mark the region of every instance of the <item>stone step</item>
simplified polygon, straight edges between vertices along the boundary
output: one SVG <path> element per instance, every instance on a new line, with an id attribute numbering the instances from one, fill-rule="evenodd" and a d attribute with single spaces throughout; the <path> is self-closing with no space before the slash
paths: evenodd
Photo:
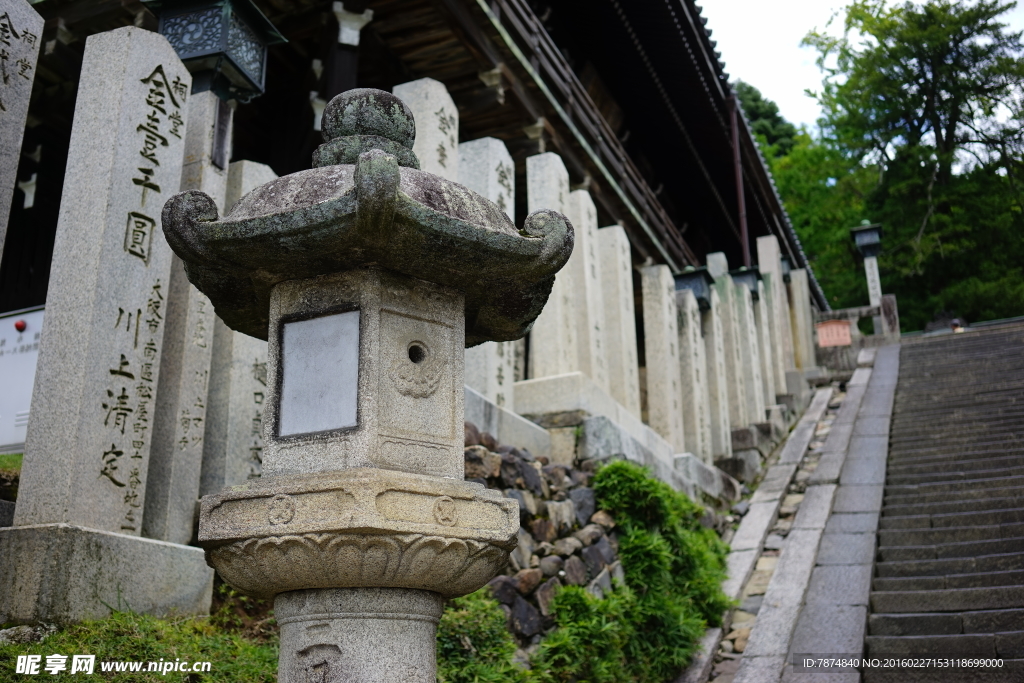
<path id="1" fill-rule="evenodd" d="M 1013 523 L 1024 523 L 1024 508 L 1012 508 L 993 505 L 991 509 L 947 514 L 926 514 L 902 516 L 885 516 L 880 519 L 879 528 L 887 530 L 896 529 L 934 529 L 961 526 L 983 526 Z M 1003 499 L 1013 502 L 1019 502 L 1011 499 Z"/>
<path id="2" fill-rule="evenodd" d="M 916 529 L 883 529 L 878 531 L 879 548 L 894 546 L 918 546 L 955 543 L 1024 537 L 1024 523 L 1009 523 L 980 526 Z"/>
<path id="3" fill-rule="evenodd" d="M 1024 410 L 1016 410 L 1010 413 L 1001 413 L 998 407 L 1006 404 L 1001 400 L 991 406 L 987 406 L 983 409 L 971 410 L 969 414 L 961 415 L 968 418 L 983 415 L 986 419 L 985 423 L 963 425 L 963 430 L 957 430 L 954 423 L 922 425 L 917 418 L 910 420 L 894 416 L 890 435 L 893 442 L 901 445 L 918 441 L 930 442 L 956 436 L 985 434 L 990 432 L 985 428 L 991 425 L 992 431 L 1003 434 L 1019 434 L 1021 430 L 1021 419 L 1024 414 Z M 952 417 L 961 417 L 947 413 Z"/>
<path id="4" fill-rule="evenodd" d="M 1024 475 L 1012 475 L 1014 476 L 991 477 L 981 477 L 956 481 L 931 482 L 919 485 L 886 485 L 884 490 L 887 495 L 925 495 L 936 493 L 954 492 L 958 494 L 968 491 L 982 491 L 991 490 L 995 485 L 1006 486 L 1024 486 Z"/>
<path id="5" fill-rule="evenodd" d="M 1024 622 L 1024 609 L 1017 608 L 953 613 L 912 613 L 896 614 L 878 613 L 870 615 L 868 619 L 868 635 L 898 636 L 951 635 L 963 633 L 992 633 L 1019 630 Z"/>
<path id="6" fill-rule="evenodd" d="M 931 468 L 949 465 L 955 466 L 960 463 L 967 465 L 977 462 L 981 462 L 1006 458 L 1024 458 L 1024 446 L 1018 448 L 1001 451 L 984 451 L 976 452 L 970 451 L 944 452 L 937 449 L 935 453 L 921 456 L 894 458 L 891 451 L 887 460 L 887 464 L 890 470 L 894 468 L 911 468 L 916 467 Z"/>
<path id="7" fill-rule="evenodd" d="M 936 502 L 912 504 L 886 505 L 882 511 L 883 519 L 889 517 L 906 519 L 912 517 L 970 513 L 1001 509 L 1011 509 L 1024 505 L 1024 489 L 998 489 L 1004 493 L 993 498 L 979 498 L 960 500 L 940 500 Z"/>
<path id="8" fill-rule="evenodd" d="M 892 510 L 899 515 L 904 514 L 903 509 L 916 506 L 929 505 L 938 503 L 952 505 L 962 502 L 995 500 L 1005 498 L 1019 498 L 1024 496 L 1024 486 L 1009 486 L 989 489 L 981 488 L 950 493 L 942 491 L 936 492 L 893 495 L 885 495 L 882 515 L 893 514 Z"/>
<path id="9" fill-rule="evenodd" d="M 920 458 L 932 456 L 945 456 L 954 455 L 961 450 L 965 455 L 976 454 L 1018 452 L 1022 447 L 1022 443 L 1018 441 L 1005 441 L 983 442 L 973 441 L 961 447 L 947 444 L 909 448 L 890 448 L 890 458 L 893 462 L 916 458 Z"/>
<path id="10" fill-rule="evenodd" d="M 1019 553 L 1024 552 L 1024 537 L 985 540 L 927 545 L 882 547 L 878 549 L 878 557 L 881 562 L 916 560 L 939 559 L 985 555 Z"/>
<path id="11" fill-rule="evenodd" d="M 961 472 L 985 470 L 1017 466 L 1024 466 L 1024 452 L 1020 455 L 1007 455 L 966 460 L 950 455 L 949 460 L 916 464 L 900 464 L 890 463 L 887 469 L 887 476 L 900 476 L 923 475 L 927 476 L 944 472 Z"/>
<path id="12" fill-rule="evenodd" d="M 1024 568 L 1024 552 L 1017 553 L 995 554 L 982 556 L 898 561 L 882 561 L 875 564 L 876 577 L 909 577 L 1008 571 Z"/>
<path id="13" fill-rule="evenodd" d="M 1020 476 L 1024 476 L 1024 461 L 1018 465 L 991 469 L 958 471 L 941 471 L 930 474 L 919 473 L 905 474 L 887 474 L 886 485 L 898 485 L 905 484 L 912 485 L 956 483 L 978 479 L 993 479 Z M 1014 460 L 1019 462 L 1019 458 Z"/>
<path id="14" fill-rule="evenodd" d="M 1024 584 L 1024 569 L 1018 569 L 1000 572 L 989 572 L 935 576 L 903 577 L 897 578 L 875 577 L 872 582 L 872 588 L 876 591 L 927 591 L 960 588 L 970 588 Z"/>
<path id="15" fill-rule="evenodd" d="M 867 636 L 865 640 L 866 655 L 870 657 L 901 656 L 931 656 L 936 657 L 959 656 L 1012 659 L 1024 657 L 1021 645 L 1024 641 L 1024 631 L 1016 630 L 1003 633 L 911 636 Z M 935 678 L 930 680 L 960 681 L 959 672 L 946 671 L 946 678 Z M 999 672 L 990 670 L 985 673 L 999 676 Z M 948 677 L 950 673 L 956 673 L 953 678 Z M 1008 678 L 1007 680 L 1021 680 L 1018 678 Z M 985 680 L 1000 680 L 995 678 Z"/>

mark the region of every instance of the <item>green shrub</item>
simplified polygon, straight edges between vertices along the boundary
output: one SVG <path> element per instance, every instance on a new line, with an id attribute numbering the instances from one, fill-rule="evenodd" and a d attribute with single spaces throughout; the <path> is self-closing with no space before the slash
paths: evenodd
<path id="1" fill-rule="evenodd" d="M 67 670 L 52 676 L 40 667 L 41 675 L 51 681 L 72 681 L 82 679 L 82 673 L 70 674 L 72 654 L 96 655 L 94 674 L 97 680 L 127 682 L 146 681 L 170 681 L 242 683 L 271 683 L 276 680 L 278 650 L 277 642 L 259 643 L 217 627 L 209 618 L 186 618 L 178 620 L 162 620 L 154 617 L 127 612 L 116 612 L 106 619 L 80 623 L 58 631 L 40 643 L 0 645 L 0 681 L 21 681 L 29 678 L 14 673 L 17 656 L 29 654 L 42 655 L 42 665 L 46 666 L 46 655 L 59 654 L 67 656 Z M 211 661 L 211 670 L 206 673 L 102 673 L 100 663 L 106 661 L 150 662 L 162 660 L 173 661 L 177 658 L 194 662 Z"/>
<path id="2" fill-rule="evenodd" d="M 506 628 L 506 616 L 498 603 L 490 595 L 489 589 L 485 588 L 472 594 L 449 601 L 439 623 L 437 635 L 437 678 L 440 683 L 515 683 L 527 681 L 525 672 L 511 662 L 517 648 L 513 637 Z"/>

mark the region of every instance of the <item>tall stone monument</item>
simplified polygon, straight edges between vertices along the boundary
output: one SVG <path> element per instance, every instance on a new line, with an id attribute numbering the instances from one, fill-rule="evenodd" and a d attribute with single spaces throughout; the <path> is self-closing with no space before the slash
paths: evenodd
<path id="1" fill-rule="evenodd" d="M 678 342 L 682 395 L 684 436 L 686 451 L 694 454 L 707 464 L 713 464 L 711 426 L 711 416 L 709 408 L 709 393 L 707 381 L 707 363 L 700 310 L 696 299 L 691 289 L 676 290 Z"/>
<path id="2" fill-rule="evenodd" d="M 715 459 L 732 457 L 731 424 L 730 426 L 727 364 L 723 327 L 721 317 L 723 307 L 716 288 L 712 288 L 709 295 L 710 307 L 703 312 L 701 322 L 705 343 L 708 396 L 708 406 L 710 415 L 711 443 L 712 452 Z"/>
<path id="3" fill-rule="evenodd" d="M 215 318 L 210 300 L 188 282 L 181 259 L 172 256 L 167 299 L 160 381 L 155 398 L 153 438 L 143 529 L 144 536 L 186 545 L 192 538 L 194 516 L 199 496 Z M 198 189 L 212 197 L 221 209 L 225 204 L 228 172 L 217 165 L 230 157 L 232 110 L 211 91 L 192 94 L 188 101 L 188 120 L 180 190 Z"/>
<path id="4" fill-rule="evenodd" d="M 609 391 L 612 397 L 639 420 L 641 416 L 638 353 L 636 331 L 633 280 L 633 269 L 628 238 L 623 228 L 616 225 L 598 229 L 597 236 L 605 326 L 605 343 Z"/>
<path id="5" fill-rule="evenodd" d="M 491 201 L 508 216 L 514 215 L 515 199 L 515 174 L 514 163 L 504 143 L 500 140 L 489 137 L 459 144 L 459 182 L 463 185 Z M 466 384 L 499 406 L 514 412 L 515 342 L 486 342 L 478 346 L 466 349 Z"/>
<path id="6" fill-rule="evenodd" d="M 579 370 L 577 326 L 574 305 L 576 299 L 571 275 L 563 270 L 556 278 L 551 297 L 531 330 L 528 367 L 530 379 L 563 374 Z M 552 210 L 564 215 L 569 214 L 569 182 L 568 173 L 560 157 L 553 152 L 527 157 L 527 204 L 529 213 L 541 210 Z"/>
<path id="7" fill-rule="evenodd" d="M 0 530 L 0 621 L 67 621 L 107 615 L 111 607 L 151 613 L 202 613 L 208 610 L 212 577 L 198 549 L 139 538 L 143 526 L 156 388 L 159 384 L 172 252 L 161 234 L 161 205 L 179 187 L 191 77 L 163 36 L 138 28 L 126 27 L 87 38 L 53 258 L 51 276 L 14 527 Z"/>
<path id="8" fill-rule="evenodd" d="M 2 254 L 20 158 L 20 153 L 38 54 L 40 49 L 44 20 L 26 0 L 0 0 L 0 68 L 4 69 L 0 75 L 0 254 Z"/>
<path id="9" fill-rule="evenodd" d="M 606 326 L 598 247 L 597 211 L 589 192 L 585 190 L 571 191 L 569 198 L 568 216 L 574 227 L 575 243 L 573 254 L 564 271 L 571 279 L 571 288 L 574 294 L 571 308 L 574 312 L 577 338 L 577 355 L 578 369 L 592 379 L 598 387 L 607 392 L 609 387 L 606 351 Z"/>
<path id="10" fill-rule="evenodd" d="M 745 384 L 745 394 L 747 403 L 746 416 L 750 423 L 764 422 L 766 418 L 763 380 L 760 356 L 760 348 L 754 313 L 754 304 L 752 292 L 746 284 L 736 283 L 734 291 L 738 326 L 737 326 L 741 365 L 740 376 Z"/>
<path id="11" fill-rule="evenodd" d="M 783 277 L 780 247 L 776 235 L 757 237 L 758 267 L 763 276 L 768 276 L 771 287 L 770 296 L 773 310 L 771 330 L 775 361 L 775 374 L 781 394 L 786 388 L 786 372 L 796 368 L 793 352 L 793 341 L 791 323 L 789 313 L 789 302 L 787 290 Z"/>
<path id="12" fill-rule="evenodd" d="M 769 291 L 763 280 L 757 282 L 758 295 L 754 303 L 754 315 L 762 377 L 764 403 L 767 408 L 776 405 L 776 384 L 770 326 L 770 314 Z"/>
<path id="13" fill-rule="evenodd" d="M 262 474 L 263 432 L 263 413 L 267 395 L 267 342 L 233 330 L 217 317 L 214 322 L 207 416 L 205 428 L 200 490 L 200 496 L 215 493 L 225 487 L 242 484 Z M 275 180 L 277 176 L 269 166 L 244 160 L 229 164 L 225 204 L 229 208 L 255 188 Z"/>
<path id="14" fill-rule="evenodd" d="M 736 429 L 745 427 L 751 424 L 747 399 L 747 385 L 744 374 L 746 370 L 743 360 L 740 315 L 736 287 L 729 273 L 725 255 L 720 252 L 707 254 L 707 266 L 709 272 L 715 280 L 714 288 L 718 293 L 720 304 L 720 319 L 723 333 L 722 338 L 724 349 L 730 425 Z"/>
<path id="15" fill-rule="evenodd" d="M 458 110 L 443 83 L 430 78 L 424 78 L 395 86 L 392 92 L 406 103 L 416 120 L 415 142 L 413 149 L 419 159 L 422 170 L 460 183 L 459 123 Z"/>
<path id="16" fill-rule="evenodd" d="M 813 319 L 808 278 L 806 270 L 802 269 L 793 269 L 790 273 L 790 315 L 792 323 L 794 346 L 794 356 L 798 368 L 805 372 L 816 366 L 816 358 L 814 340 Z"/>
<path id="17" fill-rule="evenodd" d="M 549 210 L 531 214 L 519 231 L 492 202 L 453 182 L 416 169 L 413 115 L 398 98 L 377 90 L 353 90 L 336 97 L 326 108 L 318 167 L 278 179 L 250 193 L 220 220 L 214 201 L 196 190 L 176 195 L 164 208 L 165 232 L 194 284 L 211 298 L 220 317 L 237 331 L 269 339 L 268 399 L 264 422 L 264 477 L 202 499 L 199 539 L 222 578 L 245 593 L 275 598 L 275 615 L 282 629 L 278 679 L 284 683 L 313 680 L 435 683 L 435 631 L 445 598 L 468 593 L 484 585 L 506 562 L 518 530 L 518 505 L 496 492 L 463 480 L 463 345 L 521 337 L 541 310 L 557 273 L 572 252 L 572 227 L 565 217 Z"/>
<path id="18" fill-rule="evenodd" d="M 654 265 L 641 269 L 646 366 L 649 425 L 680 453 L 686 448 L 683 420 L 683 403 L 679 357 L 675 283 L 668 265 Z"/>

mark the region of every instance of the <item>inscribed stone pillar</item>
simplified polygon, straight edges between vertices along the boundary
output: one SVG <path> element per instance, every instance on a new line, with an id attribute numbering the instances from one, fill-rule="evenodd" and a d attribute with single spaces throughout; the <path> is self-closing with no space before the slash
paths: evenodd
<path id="1" fill-rule="evenodd" d="M 130 535 L 140 534 L 152 437 L 153 403 L 159 376 L 172 254 L 160 229 L 162 203 L 178 190 L 184 146 L 186 104 L 191 78 L 164 37 L 157 34 L 131 27 L 89 36 L 83 64 L 53 256 L 45 318 L 15 524 L 69 523 Z"/>
<path id="2" fill-rule="evenodd" d="M 710 309 L 702 313 L 702 327 L 705 345 L 708 405 L 710 414 L 711 446 L 713 458 L 730 457 L 732 453 L 731 428 L 729 416 L 728 378 L 723 327 L 721 319 L 722 304 L 717 291 L 712 287 L 710 294 Z"/>
<path id="3" fill-rule="evenodd" d="M 864 259 L 864 266 L 869 297 L 869 302 L 870 306 L 875 307 L 880 306 L 882 301 L 882 292 L 878 267 L 877 256 L 866 256 Z M 882 316 L 873 316 L 874 335 L 884 334 Z"/>
<path id="4" fill-rule="evenodd" d="M 723 333 L 722 338 L 725 356 L 726 380 L 730 424 L 735 428 L 745 427 L 751 423 L 748 408 L 746 382 L 744 376 L 745 370 L 743 360 L 738 298 L 735 285 L 729 273 L 724 254 L 718 252 L 707 255 L 707 265 L 709 273 L 715 278 L 714 288 L 717 292 L 721 304 L 720 317 Z"/>
<path id="5" fill-rule="evenodd" d="M 680 366 L 685 450 L 701 458 L 705 463 L 712 464 L 713 460 L 711 440 L 711 417 L 708 404 L 707 365 L 700 310 L 693 292 L 687 288 L 676 292 L 679 362 Z"/>
<path id="6" fill-rule="evenodd" d="M 736 296 L 735 300 L 737 315 L 741 361 L 741 369 L 740 376 L 744 382 L 747 405 L 746 415 L 750 423 L 764 422 L 766 418 L 763 381 L 760 356 L 760 347 L 754 314 L 754 304 L 751 291 L 747 285 L 737 283 L 735 291 Z"/>
<path id="7" fill-rule="evenodd" d="M 793 333 L 794 355 L 797 366 L 800 370 L 806 371 L 816 365 L 813 335 L 813 317 L 811 311 L 810 294 L 806 269 L 793 269 L 790 273 L 790 283 L 789 287 L 790 301 L 790 315 Z"/>
<path id="8" fill-rule="evenodd" d="M 0 529 L 0 622 L 58 623 L 106 617 L 114 608 L 159 615 L 205 614 L 209 609 L 213 576 L 200 549 L 140 537 L 153 433 L 154 401 L 160 375 L 172 253 L 161 230 L 162 203 L 179 189 L 191 77 L 164 36 L 132 26 L 90 36 L 86 41 L 54 246 L 46 312 L 13 528 Z"/>
<path id="9" fill-rule="evenodd" d="M 416 134 L 413 150 L 420 162 L 420 169 L 460 183 L 458 142 L 459 134 L 458 110 L 443 83 L 430 78 L 425 78 L 394 86 L 393 94 L 402 99 L 412 112 L 416 123 Z"/>
<path id="10" fill-rule="evenodd" d="M 675 285 L 670 269 L 664 265 L 653 265 L 641 269 L 647 386 L 648 412 L 649 425 L 672 445 L 676 452 L 682 453 L 686 448 L 682 411 L 682 393 L 679 356 Z"/>
<path id="11" fill-rule="evenodd" d="M 173 256 L 168 290 L 161 376 L 155 400 L 153 436 L 143 529 L 144 536 L 186 545 L 192 537 L 193 518 L 198 500 L 215 314 L 209 299 L 188 282 L 181 260 Z M 189 112 L 180 190 L 199 189 L 213 198 L 221 212 L 225 209 L 228 169 L 217 167 L 230 157 L 232 110 L 213 93 L 208 91 L 191 95 L 188 105 Z"/>
<path id="12" fill-rule="evenodd" d="M 616 225 L 598 229 L 597 236 L 606 334 L 604 335 L 608 368 L 609 391 L 612 397 L 639 420 L 641 415 L 637 338 L 636 334 L 632 266 L 629 241 L 623 227 Z"/>
<path id="13" fill-rule="evenodd" d="M 597 211 L 589 192 L 582 190 L 570 192 L 567 216 L 574 226 L 575 242 L 573 253 L 563 271 L 567 273 L 571 282 L 571 289 L 574 294 L 571 309 L 574 313 L 578 346 L 577 350 L 578 370 L 587 375 L 603 390 L 609 391 L 606 355 L 604 309 L 597 239 Z"/>
<path id="14" fill-rule="evenodd" d="M 768 290 L 764 280 L 757 282 L 758 292 L 758 298 L 754 303 L 754 313 L 762 375 L 763 393 L 766 408 L 776 404 L 776 389 L 773 354 L 770 329 Z"/>
<path id="15" fill-rule="evenodd" d="M 239 485 L 261 474 L 263 445 L 262 428 L 263 407 L 266 399 L 267 342 L 230 329 L 217 317 L 213 325 L 210 385 L 202 462 L 200 495 L 208 495 L 228 486 Z M 254 188 L 266 184 L 277 177 L 270 166 L 245 160 L 229 164 L 225 204 L 229 208 Z"/>
<path id="16" fill-rule="evenodd" d="M 28 110 L 44 21 L 26 0 L 0 0 L 0 56 L 3 72 L 0 76 L 0 255 L 2 253 L 14 189 L 16 182 L 24 129 Z"/>
<path id="17" fill-rule="evenodd" d="M 771 330 L 773 345 L 775 352 L 775 376 L 779 379 L 778 383 L 780 391 L 785 390 L 784 379 L 787 371 L 795 368 L 792 336 L 787 289 L 783 279 L 780 248 L 776 235 L 757 237 L 758 265 L 762 276 L 770 276 L 771 288 L 770 299 L 774 310 L 771 319 Z"/>
<path id="18" fill-rule="evenodd" d="M 528 369 L 530 378 L 546 377 L 577 371 L 579 367 L 577 349 L 578 338 L 573 306 L 575 298 L 568 269 L 564 269 L 558 273 L 548 302 L 531 330 Z M 548 208 L 567 216 L 569 204 L 569 184 L 568 173 L 560 157 L 553 152 L 527 157 L 527 197 L 528 213 Z"/>
<path id="19" fill-rule="evenodd" d="M 514 163 L 504 143 L 499 139 L 488 137 L 459 144 L 459 182 L 493 202 L 510 217 L 514 214 L 515 201 L 514 184 L 515 180 Z M 465 353 L 465 383 L 499 406 L 514 412 L 514 381 L 515 341 L 503 342 L 489 342 L 467 349 Z"/>

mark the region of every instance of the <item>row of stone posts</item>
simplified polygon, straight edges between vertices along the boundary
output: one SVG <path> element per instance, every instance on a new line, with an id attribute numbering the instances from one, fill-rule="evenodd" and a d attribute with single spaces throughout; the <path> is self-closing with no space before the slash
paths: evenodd
<path id="1" fill-rule="evenodd" d="M 232 330 L 216 316 L 210 299 L 190 284 L 183 264 L 164 240 L 160 208 L 179 190 L 202 190 L 222 214 L 251 190 L 276 178 L 268 167 L 244 160 L 221 167 L 230 154 L 231 109 L 210 92 L 192 94 L 190 75 L 162 35 L 128 27 L 90 36 L 86 42 L 14 527 L 0 529 L 0 621 L 68 621 L 104 615 L 111 606 L 156 613 L 202 613 L 209 607 L 212 573 L 201 550 L 187 544 L 194 539 L 198 498 L 261 476 L 265 403 L 270 397 L 267 342 Z M 571 190 L 565 166 L 556 154 L 544 153 L 526 160 L 528 212 L 549 209 L 568 216 L 575 229 L 575 247 L 529 337 L 528 378 L 516 377 L 522 342 L 487 342 L 466 351 L 466 383 L 506 411 L 541 412 L 537 398 L 578 404 L 587 391 L 589 412 L 604 415 L 649 445 L 660 438 L 670 454 L 691 453 L 708 465 L 734 461 L 735 432 L 768 422 L 780 397 L 794 394 L 793 373 L 814 364 L 806 274 L 795 269 L 784 283 L 776 238 L 758 238 L 761 279 L 753 286 L 734 282 L 723 254 L 707 257 L 714 284 L 701 301 L 663 264 L 640 268 L 647 405 L 642 400 L 632 259 L 627 234 L 621 226 L 599 227 L 596 206 L 587 190 Z M 425 79 L 394 88 L 416 117 L 415 151 L 422 170 L 465 185 L 511 216 L 515 205 L 515 166 L 504 144 L 495 138 L 458 143 L 458 111 L 441 82 Z M 0 114 L 0 131 L 17 124 L 19 96 L 27 104 L 27 92 L 0 88 L 7 114 Z M 39 36 L 39 26 L 27 20 L 2 36 Z M 33 47 L 21 38 L 26 61 L 34 62 Z M 18 162 L 4 147 L 4 164 Z M 23 21 L 10 11 L 0 21 Z M 15 171 L 0 167 L 2 181 Z"/>

